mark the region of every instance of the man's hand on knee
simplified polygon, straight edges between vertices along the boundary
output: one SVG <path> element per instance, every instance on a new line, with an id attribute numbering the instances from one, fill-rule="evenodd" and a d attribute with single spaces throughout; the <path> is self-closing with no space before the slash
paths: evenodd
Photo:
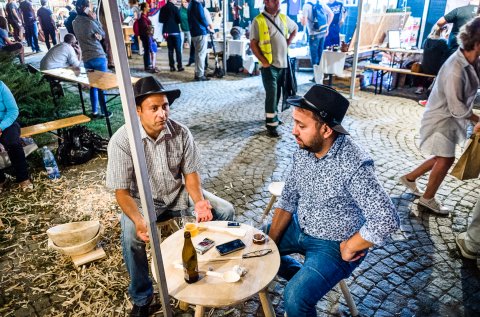
<path id="1" fill-rule="evenodd" d="M 354 251 L 350 249 L 347 245 L 347 241 L 345 240 L 340 243 L 340 248 L 341 256 L 344 261 L 351 262 L 355 261 L 359 259 L 364 256 L 365 256 L 366 252 L 364 250 L 360 251 Z"/>
<path id="2" fill-rule="evenodd" d="M 196 203 L 195 204 L 195 212 L 197 217 L 197 221 L 201 222 L 213 220 L 212 207 L 208 200 L 201 200 Z"/>

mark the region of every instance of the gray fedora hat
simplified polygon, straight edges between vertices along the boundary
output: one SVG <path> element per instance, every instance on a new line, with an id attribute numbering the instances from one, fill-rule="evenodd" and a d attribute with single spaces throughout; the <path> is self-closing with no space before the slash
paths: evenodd
<path id="1" fill-rule="evenodd" d="M 294 96 L 287 99 L 287 103 L 297 107 L 309 110 L 319 115 L 328 126 L 337 132 L 343 134 L 349 134 L 341 124 L 344 117 L 349 106 L 349 101 L 334 89 L 328 86 L 322 85 L 313 85 L 310 89 L 304 96 Z"/>
<path id="2" fill-rule="evenodd" d="M 162 85 L 157 79 L 152 76 L 148 76 L 140 79 L 135 83 L 133 88 L 134 90 L 135 101 L 137 106 L 139 106 L 145 98 L 151 95 L 160 94 L 164 94 L 167 98 L 170 105 L 179 97 L 181 93 L 179 89 L 167 90 Z"/>

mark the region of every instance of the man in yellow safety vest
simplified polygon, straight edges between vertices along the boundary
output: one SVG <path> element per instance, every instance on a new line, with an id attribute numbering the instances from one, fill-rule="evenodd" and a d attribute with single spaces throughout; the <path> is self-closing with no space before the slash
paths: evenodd
<path id="1" fill-rule="evenodd" d="M 280 122 L 277 115 L 277 107 L 279 98 L 278 91 L 284 78 L 284 71 L 287 66 L 287 53 L 288 47 L 294 38 L 297 32 L 298 25 L 284 14 L 280 13 L 279 6 L 279 0 L 264 0 L 265 10 L 255 18 L 251 26 L 250 35 L 250 45 L 253 52 L 261 64 L 261 69 L 262 79 L 266 94 L 265 104 L 266 120 L 266 126 L 269 137 L 279 137 L 277 129 Z"/>

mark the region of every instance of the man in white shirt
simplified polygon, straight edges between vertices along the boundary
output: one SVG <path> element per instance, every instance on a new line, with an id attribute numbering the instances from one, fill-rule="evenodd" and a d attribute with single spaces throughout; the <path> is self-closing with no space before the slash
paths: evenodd
<path id="1" fill-rule="evenodd" d="M 81 51 L 79 46 L 77 40 L 73 34 L 67 33 L 64 38 L 64 42 L 56 45 L 49 50 L 42 59 L 40 65 L 40 69 L 43 70 L 68 67 L 79 67 L 81 58 Z"/>

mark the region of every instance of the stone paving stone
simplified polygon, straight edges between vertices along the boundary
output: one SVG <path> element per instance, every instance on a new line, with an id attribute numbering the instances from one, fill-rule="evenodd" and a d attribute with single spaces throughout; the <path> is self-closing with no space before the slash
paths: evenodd
<path id="1" fill-rule="evenodd" d="M 426 157 L 419 149 L 418 127 L 424 110 L 413 100 L 387 95 L 374 95 L 369 92 L 359 92 L 351 103 L 344 124 L 353 139 L 369 153 L 374 160 L 377 175 L 398 210 L 402 227 L 385 246 L 373 248 L 348 282 L 362 316 L 448 316 L 480 316 L 480 279 L 476 262 L 463 260 L 456 249 L 454 237 L 465 229 L 471 218 L 472 208 L 478 199 L 480 180 L 459 181 L 448 174 L 436 197 L 453 211 L 446 217 L 438 217 L 417 206 L 418 199 L 412 195 L 398 182 L 398 178 L 420 164 Z M 234 203 L 240 222 L 259 221 L 263 210 L 271 197 L 267 187 L 270 182 L 284 180 L 290 168 L 292 153 L 298 148 L 291 134 L 292 124 L 291 109 L 281 113 L 280 117 L 284 124 L 278 128 L 282 138 L 272 139 L 266 136 L 264 125 L 264 93 L 260 77 L 245 78 L 229 76 L 222 80 L 212 80 L 208 82 L 191 82 L 192 72 L 190 67 L 184 74 L 163 72 L 157 75 L 167 88 L 179 88 L 183 92 L 171 110 L 171 117 L 189 127 L 199 147 L 203 160 L 202 177 L 205 188 Z M 319 316 L 334 316 L 346 311 L 341 294 L 332 292 L 318 303 Z M 282 296 L 286 281 L 277 278 L 270 291 L 277 316 L 283 316 L 284 309 Z M 243 306 L 235 308 L 231 316 L 264 316 L 257 296 L 247 301 L 247 309 Z M 298 72 L 299 94 L 303 93 L 312 85 L 307 83 L 312 74 Z M 18 260 L 1 260 L 0 269 L 3 275 L 4 268 L 19 265 Z M 135 75 L 142 75 L 140 57 L 135 57 L 132 63 Z M 422 177 L 417 181 L 422 187 L 426 185 L 427 177 Z M 60 302 L 53 294 L 49 301 L 55 305 Z M 168 70 L 166 63 L 160 65 L 162 70 Z M 14 269 L 9 269 L 7 274 L 16 274 Z"/>

